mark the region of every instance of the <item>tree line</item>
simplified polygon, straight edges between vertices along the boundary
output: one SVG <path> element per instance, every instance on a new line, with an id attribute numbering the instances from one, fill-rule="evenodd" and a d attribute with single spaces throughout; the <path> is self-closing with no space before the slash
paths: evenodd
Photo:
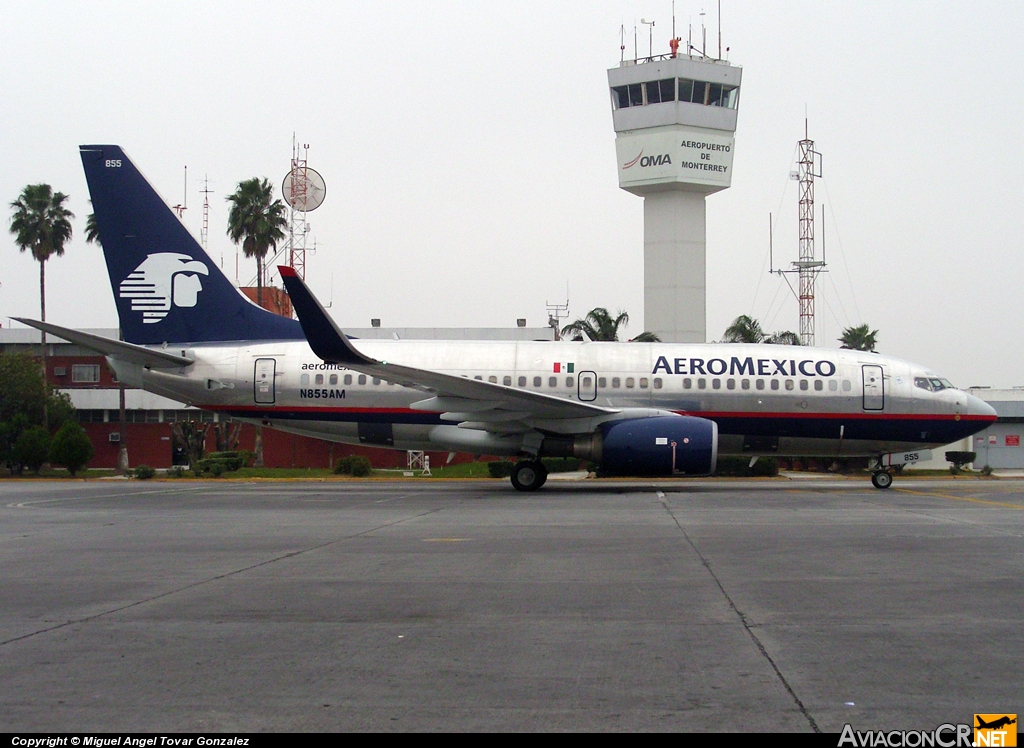
<path id="1" fill-rule="evenodd" d="M 619 341 L 619 329 L 628 324 L 629 314 L 621 309 L 615 317 L 605 307 L 596 307 L 585 316 L 561 328 L 561 334 L 573 340 Z M 748 315 L 740 315 L 726 328 L 721 342 L 788 345 L 800 345 L 799 335 L 791 331 L 766 332 L 758 320 Z M 868 324 L 846 327 L 838 340 L 841 344 L 840 348 L 867 351 L 874 351 L 877 343 L 878 330 L 871 330 Z M 645 331 L 628 342 L 660 342 L 660 338 L 654 333 Z"/>
<path id="2" fill-rule="evenodd" d="M 801 345 L 799 336 L 791 331 L 785 331 L 766 333 L 757 319 L 747 315 L 739 315 L 725 331 L 722 342 L 729 343 L 755 343 L 794 345 Z M 839 348 L 866 351 L 875 351 L 879 330 L 871 330 L 868 324 L 846 327 L 838 340 L 841 344 Z"/>

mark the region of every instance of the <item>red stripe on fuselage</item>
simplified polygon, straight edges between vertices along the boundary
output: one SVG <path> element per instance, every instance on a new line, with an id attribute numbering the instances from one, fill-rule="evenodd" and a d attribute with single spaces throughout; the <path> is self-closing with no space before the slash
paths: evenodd
<path id="1" fill-rule="evenodd" d="M 439 413 L 443 411 L 422 411 L 405 408 L 374 408 L 311 406 L 291 406 L 287 407 L 271 404 L 261 405 L 225 405 L 209 406 L 199 405 L 198 408 L 215 411 L 238 411 L 261 412 L 277 410 L 285 412 L 310 413 L 336 413 L 340 412 L 351 413 L 384 414 L 420 414 Z"/>
<path id="2" fill-rule="evenodd" d="M 844 420 L 854 419 L 875 420 L 926 420 L 977 421 L 989 423 L 993 423 L 997 420 L 997 416 L 956 414 L 923 414 L 889 413 L 884 412 L 870 413 L 865 412 L 851 413 L 787 412 L 789 413 L 769 412 L 700 411 L 672 411 L 678 414 L 712 419 L 717 418 L 752 418 L 795 419 L 821 419 Z"/>
<path id="3" fill-rule="evenodd" d="M 875 420 L 898 420 L 975 421 L 987 423 L 993 423 L 997 420 L 996 416 L 965 414 L 919 414 L 872 412 L 845 413 L 841 412 L 786 412 L 698 411 L 687 411 L 677 410 L 675 414 L 713 419 L 720 418 L 811 419 L 848 420 L 852 419 Z M 398 415 L 438 413 L 443 411 L 424 411 L 407 408 L 372 408 L 316 406 L 297 406 L 287 407 L 268 404 L 269 405 L 245 405 L 197 406 L 203 409 L 218 411 L 240 411 L 263 412 L 270 410 L 276 410 L 299 413 L 339 413 L 394 414 Z"/>

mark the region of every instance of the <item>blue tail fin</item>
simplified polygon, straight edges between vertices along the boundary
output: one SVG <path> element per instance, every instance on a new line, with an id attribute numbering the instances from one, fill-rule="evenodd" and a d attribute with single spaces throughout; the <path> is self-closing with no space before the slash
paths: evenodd
<path id="1" fill-rule="evenodd" d="M 255 305 L 237 291 L 119 147 L 112 145 L 83 145 L 80 150 L 124 340 L 135 344 L 190 343 L 253 340 L 288 340 L 305 338 L 298 321 L 278 316 Z"/>

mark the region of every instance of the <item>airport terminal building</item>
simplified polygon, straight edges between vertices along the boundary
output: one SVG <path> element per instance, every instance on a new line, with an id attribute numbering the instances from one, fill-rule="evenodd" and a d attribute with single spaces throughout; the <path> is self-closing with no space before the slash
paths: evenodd
<path id="1" fill-rule="evenodd" d="M 984 431 L 975 435 L 968 440 L 972 444 L 964 451 L 974 451 L 977 455 L 974 465 L 976 469 L 988 466 L 997 470 L 1024 470 L 1024 450 L 1022 446 L 1021 438 L 1024 433 L 1024 387 L 1017 387 L 1010 389 L 997 389 L 976 387 L 969 390 L 971 394 L 984 400 L 995 409 L 998 415 L 998 420 Z"/>

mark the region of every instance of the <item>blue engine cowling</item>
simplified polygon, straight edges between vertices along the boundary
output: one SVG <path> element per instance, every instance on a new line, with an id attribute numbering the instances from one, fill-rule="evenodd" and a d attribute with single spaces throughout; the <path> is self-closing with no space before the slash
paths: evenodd
<path id="1" fill-rule="evenodd" d="M 695 475 L 707 475 L 714 472 L 717 460 L 718 440 L 718 424 L 707 419 L 689 416 L 660 416 L 656 417 L 607 422 L 601 425 L 602 438 L 600 472 L 611 475 L 666 476 L 678 474 Z"/>

